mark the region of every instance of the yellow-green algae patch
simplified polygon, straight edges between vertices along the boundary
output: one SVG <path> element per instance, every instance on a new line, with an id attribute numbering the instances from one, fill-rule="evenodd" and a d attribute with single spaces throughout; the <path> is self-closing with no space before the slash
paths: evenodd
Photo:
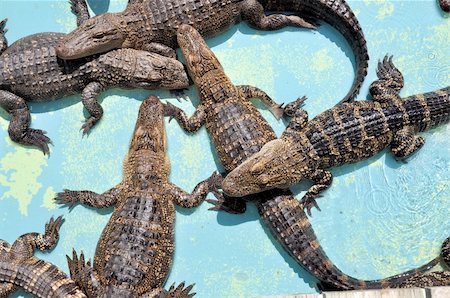
<path id="1" fill-rule="evenodd" d="M 48 187 L 44 194 L 43 201 L 41 205 L 41 207 L 51 210 L 51 209 L 55 209 L 57 205 L 56 205 L 54 200 L 56 193 L 53 188 L 54 187 Z"/>
<path id="2" fill-rule="evenodd" d="M 315 53 L 312 60 L 313 64 L 313 68 L 317 71 L 321 72 L 332 68 L 333 66 L 333 62 L 334 62 L 332 58 L 329 54 L 329 50 L 324 48 L 320 50 Z"/>
<path id="3" fill-rule="evenodd" d="M 47 164 L 47 157 L 43 155 L 41 151 L 34 149 L 28 149 L 20 147 L 16 147 L 15 152 L 7 153 L 0 161 L 0 171 L 2 174 L 0 177 L 0 185 L 6 187 L 7 191 L 1 195 L 0 199 L 6 199 L 11 198 L 17 200 L 19 205 L 19 212 L 23 215 L 28 216 L 28 207 L 34 197 L 42 186 L 37 180 L 42 173 L 43 169 Z M 7 142 L 10 143 L 9 138 L 7 138 Z"/>

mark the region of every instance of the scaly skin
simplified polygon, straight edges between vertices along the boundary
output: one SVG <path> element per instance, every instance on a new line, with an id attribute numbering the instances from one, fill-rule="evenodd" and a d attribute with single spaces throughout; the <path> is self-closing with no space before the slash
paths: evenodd
<path id="1" fill-rule="evenodd" d="M 422 147 L 425 141 L 417 132 L 426 130 L 446 122 L 450 119 L 450 87 L 433 92 L 416 95 L 401 99 L 398 93 L 403 86 L 403 76 L 393 64 L 391 58 L 386 57 L 379 64 L 377 74 L 379 78 L 369 88 L 374 101 L 359 101 L 341 104 L 324 112 L 308 122 L 306 112 L 300 108 L 295 112 L 295 116 L 281 138 L 267 144 L 256 154 L 230 173 L 224 180 L 222 186 L 224 192 L 231 196 L 243 196 L 274 188 L 286 188 L 304 179 L 311 179 L 314 183 L 303 198 L 303 204 L 309 211 L 313 205 L 317 207 L 315 199 L 320 193 L 331 185 L 333 175 L 326 169 L 344 164 L 357 162 L 369 158 L 389 146 L 396 159 L 405 159 Z"/>
<path id="2" fill-rule="evenodd" d="M 200 97 L 200 104 L 192 117 L 188 119 L 184 112 L 172 105 L 168 105 L 168 113 L 170 117 L 175 117 L 182 127 L 189 132 L 194 132 L 204 125 L 211 136 L 219 157 L 225 169 L 231 171 L 261 149 L 264 144 L 276 138 L 275 133 L 254 106 L 249 102 L 249 98 L 260 97 L 275 115 L 279 116 L 284 111 L 277 105 L 262 91 L 250 86 L 234 86 L 224 72 L 219 62 L 200 35 L 192 26 L 184 25 L 178 29 L 178 42 L 186 59 L 186 64 L 190 75 L 199 91 Z M 427 270 L 438 262 L 438 258 L 419 268 L 394 277 L 378 281 L 365 281 L 353 278 L 343 273 L 330 261 L 321 247 L 302 207 L 289 191 L 273 190 L 251 198 L 256 202 L 260 215 L 272 232 L 296 261 L 317 278 L 339 289 L 352 289 L 394 287 L 409 278 Z M 245 212 L 245 203 L 242 199 L 234 200 L 222 198 L 218 201 L 207 200 L 216 205 L 213 210 L 224 210 L 230 212 Z M 285 109 L 287 114 L 298 102 Z M 221 193 L 216 193 L 219 198 Z"/>
<path id="3" fill-rule="evenodd" d="M 79 258 L 74 251 L 72 259 L 68 258 L 71 276 L 86 293 L 90 297 L 191 297 L 195 294 L 189 294 L 192 286 L 185 288 L 183 284 L 176 288 L 172 286 L 168 293 L 162 287 L 170 271 L 174 249 L 175 204 L 188 209 L 197 206 L 203 201 L 211 188 L 217 186 L 217 174 L 198 184 L 191 195 L 169 182 L 170 163 L 166 153 L 167 146 L 164 119 L 165 107 L 157 97 L 151 96 L 142 103 L 128 153 L 124 161 L 123 180 L 115 187 L 102 194 L 97 194 L 90 191 L 65 191 L 57 194 L 56 202 L 72 206 L 80 203 L 96 208 L 115 206 L 114 211 L 98 242 L 93 266 L 85 262 L 83 253 Z"/>
<path id="4" fill-rule="evenodd" d="M 450 0 L 438 0 L 439 2 L 439 4 L 442 10 L 448 13 L 449 11 L 450 13 Z"/>
<path id="5" fill-rule="evenodd" d="M 358 21 L 348 4 L 343 0 L 193 0 L 168 0 L 162 1 L 144 0 L 131 2 L 122 13 L 108 13 L 94 17 L 65 37 L 57 49 L 58 57 L 65 59 L 74 59 L 114 49 L 127 47 L 151 51 L 175 58 L 176 36 L 176 30 L 182 24 L 189 24 L 198 30 L 202 36 L 209 37 L 220 33 L 242 20 L 246 21 L 252 27 L 263 30 L 273 30 L 291 26 L 314 28 L 312 24 L 305 21 L 301 16 L 314 23 L 321 21 L 327 22 L 344 35 L 355 53 L 357 69 L 357 74 L 351 89 L 342 101 L 349 101 L 358 93 L 367 71 L 369 57 L 364 36 Z M 266 16 L 265 12 L 278 12 L 287 11 L 297 15 L 290 15 L 274 14 Z"/>
<path id="6" fill-rule="evenodd" d="M 21 236 L 11 246 L 6 242 L 0 239 L 0 297 L 7 297 L 20 287 L 40 298 L 85 298 L 85 295 L 67 275 L 54 265 L 39 259 L 33 256 L 33 252 L 37 249 L 43 251 L 54 249 L 59 237 L 59 229 L 63 221 L 62 217 L 58 217 L 55 221 L 52 217 L 45 227 L 45 234 L 29 233 Z"/>
<path id="7" fill-rule="evenodd" d="M 26 101 L 45 101 L 58 99 L 65 96 L 82 92 L 81 101 L 90 115 L 82 127 L 84 135 L 88 133 L 93 125 L 99 121 L 103 114 L 103 110 L 96 98 L 104 89 L 118 87 L 122 88 L 169 89 L 181 89 L 190 85 L 183 65 L 178 61 L 153 53 L 131 49 L 120 49 L 104 54 L 72 61 L 63 61 L 56 56 L 55 46 L 64 38 L 65 34 L 57 33 L 39 33 L 20 39 L 8 48 L 4 36 L 4 30 L 5 20 L 0 25 L 0 106 L 12 116 L 8 131 L 11 139 L 20 144 L 36 146 L 48 155 L 50 139 L 46 136 L 44 131 L 30 128 L 30 116 Z M 85 21 L 88 17 L 84 0 L 72 0 L 72 8 L 78 17 L 78 23 Z"/>

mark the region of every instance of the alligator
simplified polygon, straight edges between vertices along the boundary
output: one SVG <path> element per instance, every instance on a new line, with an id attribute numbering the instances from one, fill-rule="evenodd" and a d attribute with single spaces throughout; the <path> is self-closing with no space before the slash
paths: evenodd
<path id="1" fill-rule="evenodd" d="M 344 0 L 182 0 L 143 0 L 141 1 L 131 1 L 123 12 L 117 13 L 107 13 L 94 17 L 66 36 L 57 48 L 57 55 L 63 59 L 74 59 L 83 57 L 117 48 L 135 48 L 157 53 L 171 57 L 177 57 L 174 50 L 177 46 L 176 32 L 181 24 L 188 24 L 193 26 L 205 37 L 213 36 L 222 32 L 242 20 L 246 21 L 252 27 L 263 30 L 274 30 L 289 26 L 313 28 L 321 21 L 328 23 L 338 30 L 347 40 L 355 54 L 357 72 L 352 87 L 342 101 L 349 101 L 357 95 L 367 72 L 369 58 L 365 39 L 357 18 Z M 284 15 L 277 12 L 289 12 L 297 15 Z M 267 16 L 265 12 L 274 13 Z"/>
<path id="2" fill-rule="evenodd" d="M 196 207 L 203 201 L 211 188 L 220 186 L 216 181 L 220 175 L 214 173 L 206 180 L 197 185 L 191 195 L 169 182 L 170 162 L 166 154 L 167 144 L 164 126 L 164 116 L 166 108 L 156 96 L 149 96 L 141 105 L 128 153 L 123 166 L 124 178 L 118 185 L 101 194 L 88 191 L 76 191 L 66 190 L 56 195 L 55 202 L 72 207 L 79 203 L 95 208 L 116 207 L 98 242 L 93 267 L 84 258 L 82 253 L 79 258 L 76 253 L 68 261 L 71 276 L 89 297 L 191 297 L 195 294 L 189 294 L 192 286 L 184 287 L 184 283 L 176 288 L 172 286 L 168 293 L 162 287 L 167 277 L 172 262 L 174 243 L 175 205 L 187 208 Z"/>
<path id="3" fill-rule="evenodd" d="M 8 130 L 10 138 L 15 142 L 25 145 L 34 145 L 46 154 L 50 153 L 48 145 L 51 141 L 43 130 L 30 128 L 30 114 L 26 101 L 47 101 L 56 99 L 81 92 L 81 101 L 90 115 L 82 126 L 83 134 L 87 134 L 95 123 L 99 121 L 103 114 L 103 110 L 96 98 L 101 92 L 108 88 L 119 87 L 123 88 L 166 89 L 182 89 L 189 86 L 189 81 L 183 65 L 179 61 L 153 53 L 131 49 L 120 49 L 103 54 L 71 61 L 64 61 L 56 56 L 55 47 L 64 37 L 64 33 L 39 33 L 20 39 L 8 47 L 5 37 L 5 19 L 0 24 L 0 106 L 11 115 L 11 120 Z M 78 24 L 83 23 L 89 17 L 84 0 L 72 0 L 72 10 L 78 15 Z"/>
<path id="4" fill-rule="evenodd" d="M 449 121 L 450 117 L 450 87 L 427 93 L 415 95 L 402 99 L 399 93 L 404 84 L 403 74 L 393 65 L 392 58 L 387 56 L 379 62 L 377 72 L 378 79 L 368 87 L 373 99 L 340 104 L 320 114 L 309 122 L 307 112 L 300 108 L 296 110 L 290 123 L 281 138 L 267 143 L 259 152 L 235 169 L 223 180 L 222 189 L 227 195 L 239 197 L 274 188 L 286 188 L 304 179 L 310 179 L 314 183 L 301 200 L 309 213 L 312 207 L 318 207 L 315 198 L 332 184 L 332 173 L 326 169 L 344 164 L 357 162 L 373 156 L 389 146 L 396 159 L 404 160 L 416 152 L 424 145 L 425 141 L 418 133 Z"/>
<path id="5" fill-rule="evenodd" d="M 63 222 L 63 217 L 58 217 L 55 221 L 52 217 L 45 227 L 45 234 L 33 233 L 28 233 L 21 236 L 10 246 L 5 240 L 0 240 L 0 297 L 7 297 L 14 292 L 20 287 L 40 298 L 85 298 L 86 296 L 70 278 L 56 266 L 33 256 L 34 250 L 38 249 L 42 251 L 50 250 L 54 248 L 59 238 L 59 229 Z"/>
<path id="6" fill-rule="evenodd" d="M 189 119 L 182 110 L 171 104 L 167 103 L 167 116 L 175 118 L 183 129 L 189 132 L 194 132 L 204 125 L 211 136 L 219 158 L 224 168 L 228 173 L 260 150 L 264 144 L 277 138 L 274 131 L 248 99 L 253 98 L 259 98 L 276 115 L 283 113 L 291 113 L 301 101 L 296 101 L 288 105 L 283 109 L 278 105 L 263 91 L 255 87 L 247 86 L 234 86 L 225 73 L 220 63 L 198 32 L 192 27 L 188 25 L 183 25 L 179 27 L 177 36 L 180 47 L 185 58 L 188 71 L 198 89 L 200 96 L 200 103 L 193 115 Z M 255 197 L 246 199 L 253 200 L 257 206 L 261 217 L 274 235 L 297 262 L 321 281 L 340 289 L 385 288 L 397 286 L 408 279 L 424 272 L 435 265 L 439 261 L 439 257 L 424 266 L 393 277 L 376 281 L 364 281 L 348 276 L 338 269 L 328 258 L 319 243 L 308 219 L 302 207 L 289 190 L 270 190 Z M 246 205 L 244 200 L 222 197 L 217 187 L 212 190 L 219 197 L 219 201 L 207 200 L 215 205 L 211 210 L 222 210 L 234 213 L 244 213 Z"/>
<path id="7" fill-rule="evenodd" d="M 438 0 L 439 2 L 439 4 L 442 10 L 448 13 L 449 11 L 450 13 L 450 0 Z"/>

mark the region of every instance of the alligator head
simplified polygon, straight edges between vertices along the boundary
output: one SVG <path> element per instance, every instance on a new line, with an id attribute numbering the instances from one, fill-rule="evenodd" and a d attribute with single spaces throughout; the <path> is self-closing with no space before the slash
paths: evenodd
<path id="1" fill-rule="evenodd" d="M 142 103 L 139 110 L 138 116 L 133 135 L 130 147 L 130 151 L 148 150 L 157 153 L 165 154 L 167 146 L 166 141 L 166 135 L 164 121 L 164 106 L 157 96 L 148 96 Z"/>
<path id="2" fill-rule="evenodd" d="M 128 88 L 161 89 L 167 89 L 171 90 L 182 89 L 189 87 L 189 79 L 183 64 L 177 60 L 145 51 L 130 49 L 118 49 L 104 54 L 100 56 L 97 63 L 108 73 L 112 73 L 120 86 Z M 108 77 L 101 73 L 93 73 L 94 76 L 98 76 L 98 80 L 107 79 L 106 84 L 110 83 Z"/>
<path id="3" fill-rule="evenodd" d="M 106 13 L 87 20 L 83 23 L 75 30 L 67 35 L 63 39 L 56 48 L 56 54 L 62 59 L 76 59 L 107 51 L 118 48 L 125 47 L 127 37 L 126 34 L 126 24 L 121 15 L 114 13 Z"/>
<path id="4" fill-rule="evenodd" d="M 177 40 L 185 58 L 188 71 L 195 84 L 201 84 L 202 78 L 211 71 L 216 70 L 224 71 L 217 58 L 208 46 L 203 38 L 196 29 L 189 25 L 183 24 L 178 28 L 177 35 Z"/>
<path id="5" fill-rule="evenodd" d="M 275 188 L 284 189 L 297 182 L 303 178 L 301 172 L 295 169 L 301 168 L 300 164 L 306 164 L 307 156 L 300 156 L 296 150 L 290 150 L 286 141 L 282 139 L 277 139 L 269 142 L 262 147 L 261 150 L 232 171 L 226 176 L 222 183 L 222 189 L 227 195 L 235 197 L 240 197 L 256 193 Z"/>

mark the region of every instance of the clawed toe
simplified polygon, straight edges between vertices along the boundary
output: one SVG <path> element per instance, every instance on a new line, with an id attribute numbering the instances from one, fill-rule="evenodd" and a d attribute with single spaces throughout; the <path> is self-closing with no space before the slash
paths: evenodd
<path id="1" fill-rule="evenodd" d="M 45 154 L 43 155 L 49 155 L 50 151 L 49 150 L 49 146 L 47 145 L 52 144 L 52 143 L 51 139 L 46 136 L 46 132 L 42 130 L 36 129 L 28 129 L 25 133 L 23 140 L 25 144 L 36 146 L 38 148 Z"/>
<path id="2" fill-rule="evenodd" d="M 83 136 L 88 135 L 91 129 L 97 121 L 95 118 L 92 117 L 87 119 L 86 120 L 82 126 L 80 130 L 84 131 L 83 132 Z"/>
<path id="3" fill-rule="evenodd" d="M 312 208 L 316 208 L 317 210 L 321 211 L 321 210 L 317 203 L 316 198 L 316 197 L 320 197 L 318 196 L 308 195 L 308 194 L 302 199 L 301 203 L 304 210 L 305 208 L 307 213 L 309 216 L 312 216 L 312 212 L 311 214 Z"/>

